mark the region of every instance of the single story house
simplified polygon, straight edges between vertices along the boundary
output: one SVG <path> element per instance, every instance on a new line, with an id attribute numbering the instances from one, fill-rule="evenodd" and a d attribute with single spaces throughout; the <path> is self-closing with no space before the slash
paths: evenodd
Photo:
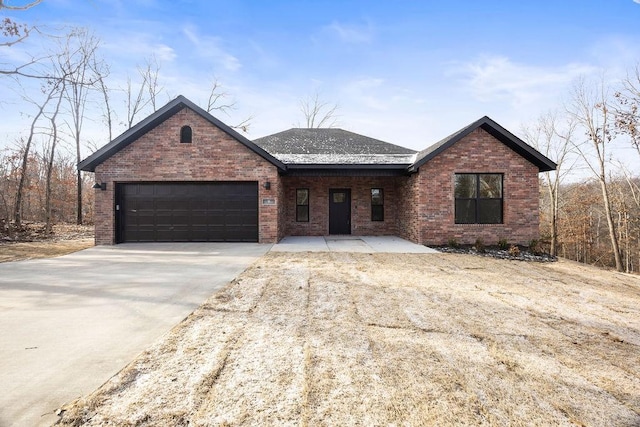
<path id="1" fill-rule="evenodd" d="M 539 235 L 539 201 L 538 174 L 556 168 L 553 162 L 489 118 L 484 117 L 420 152 L 340 129 L 292 129 L 251 141 L 184 97 L 179 96 L 81 162 L 78 169 L 95 173 L 95 238 L 98 245 L 128 242 L 180 241 L 276 242 L 285 236 L 367 235 L 396 235 L 420 244 L 446 244 L 451 238 L 463 243 L 474 243 L 479 237 L 488 245 L 505 238 L 511 243 L 526 244 Z"/>

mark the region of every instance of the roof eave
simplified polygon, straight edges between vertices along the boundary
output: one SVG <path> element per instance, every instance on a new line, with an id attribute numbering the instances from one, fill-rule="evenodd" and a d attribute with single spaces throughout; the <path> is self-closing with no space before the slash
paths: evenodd
<path id="1" fill-rule="evenodd" d="M 350 170 L 357 169 L 370 169 L 374 170 L 383 169 L 388 169 L 405 170 L 411 165 L 407 163 L 397 164 L 325 164 L 311 164 L 289 163 L 286 165 L 288 170 L 303 169 L 346 169 Z"/>
<path id="2" fill-rule="evenodd" d="M 486 116 L 487 121 L 481 127 L 486 131 L 509 147 L 533 164 L 537 166 L 540 172 L 548 172 L 556 169 L 557 164 L 548 158 L 531 146 L 494 121 L 487 117 Z"/>
<path id="3" fill-rule="evenodd" d="M 165 120 L 184 108 L 183 103 L 170 102 L 155 113 L 149 116 L 114 139 L 80 162 L 78 164 L 78 169 L 83 171 L 94 172 L 96 167 L 110 157 L 162 123 Z"/>
<path id="4" fill-rule="evenodd" d="M 408 173 L 416 173 L 421 166 L 465 137 L 478 128 L 482 127 L 486 131 L 527 160 L 539 168 L 539 172 L 546 172 L 557 169 L 556 163 L 549 159 L 541 153 L 530 146 L 487 116 L 485 116 L 455 133 L 446 140 L 435 149 L 416 161 L 406 169 Z"/>

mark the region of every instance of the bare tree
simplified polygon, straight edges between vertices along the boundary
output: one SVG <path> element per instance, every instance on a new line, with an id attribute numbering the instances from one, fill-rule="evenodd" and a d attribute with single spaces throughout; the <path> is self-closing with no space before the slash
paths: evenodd
<path id="1" fill-rule="evenodd" d="M 105 76 L 96 74 L 104 71 L 97 56 L 97 52 L 99 45 L 99 40 L 85 29 L 79 28 L 71 31 L 60 48 L 55 67 L 59 75 L 65 76 L 64 93 L 69 109 L 71 121 L 68 125 L 73 138 L 76 155 L 76 162 L 79 163 L 82 159 L 81 151 L 82 145 L 82 131 L 85 118 L 85 111 L 88 94 L 95 88 L 97 81 Z M 83 224 L 82 205 L 82 173 L 78 168 L 77 173 L 77 224 Z"/>
<path id="2" fill-rule="evenodd" d="M 0 46 L 9 47 L 18 43 L 19 43 L 28 37 L 31 30 L 31 28 L 24 24 L 19 24 L 9 18 L 4 18 L 0 23 L 0 31 L 7 40 L 0 42 Z"/>
<path id="3" fill-rule="evenodd" d="M 47 156 L 46 163 L 45 197 L 44 211 L 45 215 L 45 232 L 48 236 L 52 231 L 52 214 L 51 204 L 52 194 L 52 174 L 54 166 L 54 162 L 56 153 L 56 149 L 59 137 L 58 132 L 58 114 L 59 114 L 62 101 L 65 96 L 64 80 L 61 81 L 62 86 L 58 94 L 57 101 L 53 112 L 49 118 L 50 126 L 50 135 L 49 152 Z"/>
<path id="4" fill-rule="evenodd" d="M 126 98 L 125 103 L 127 112 L 126 127 L 130 129 L 139 115 L 144 111 L 147 106 L 151 105 L 154 111 L 156 110 L 156 102 L 158 95 L 165 90 L 158 84 L 160 66 L 155 58 L 145 59 L 145 65 L 136 67 L 140 79 L 139 84 L 134 84 L 130 76 L 127 79 L 127 85 L 124 90 Z"/>
<path id="5" fill-rule="evenodd" d="M 533 128 L 525 129 L 525 138 L 527 142 L 535 147 L 546 156 L 551 158 L 558 164 L 554 171 L 546 172 L 543 180 L 550 200 L 549 210 L 550 224 L 550 254 L 556 257 L 558 244 L 559 189 L 562 182 L 573 166 L 567 164 L 569 154 L 570 154 L 576 126 L 575 120 L 568 119 L 563 129 L 560 129 L 556 112 L 550 112 L 539 117 Z"/>
<path id="6" fill-rule="evenodd" d="M 208 98 L 207 103 L 206 112 L 218 111 L 227 112 L 230 110 L 235 108 L 236 103 L 235 101 L 227 102 L 229 94 L 222 89 L 222 86 L 217 77 L 214 77 L 211 83 L 211 87 Z"/>
<path id="7" fill-rule="evenodd" d="M 616 131 L 625 134 L 630 138 L 632 145 L 640 156 L 640 62 L 626 77 L 622 82 L 623 89 L 614 94 L 618 106 L 614 109 Z"/>
<path id="8" fill-rule="evenodd" d="M 0 42 L 0 47 L 10 47 L 24 41 L 34 31 L 39 31 L 37 27 L 33 27 L 23 23 L 19 23 L 9 17 L 5 17 L 0 20 L 0 33 L 3 38 Z M 32 56 L 30 60 L 25 63 L 18 65 L 3 64 L 0 68 L 0 75 L 19 77 L 40 78 L 45 80 L 48 76 L 29 68 L 47 58 L 43 57 Z M 0 0 L 0 10 L 21 11 L 31 8 L 42 2 L 42 0 L 35 0 L 16 4 L 10 3 L 6 0 Z"/>
<path id="9" fill-rule="evenodd" d="M 600 184 L 603 206 L 616 267 L 617 271 L 623 271 L 623 268 L 616 229 L 613 217 L 609 192 L 607 169 L 608 153 L 607 149 L 613 138 L 612 125 L 613 116 L 610 111 L 609 102 L 610 101 L 608 88 L 603 79 L 592 86 L 588 85 L 584 78 L 574 85 L 571 102 L 568 112 L 585 132 L 587 139 L 584 143 L 573 143 L 575 147 Z"/>
<path id="10" fill-rule="evenodd" d="M 320 95 L 316 92 L 313 96 L 310 96 L 300 102 L 300 108 L 305 120 L 306 128 L 331 128 L 337 126 L 337 111 L 339 107 L 338 104 L 331 104 L 320 99 Z"/>
<path id="11" fill-rule="evenodd" d="M 25 24 L 20 24 L 10 18 L 6 17 L 0 22 L 0 32 L 7 40 L 0 42 L 0 46 L 8 47 L 19 43 L 28 37 L 33 28 Z M 8 4 L 6 0 L 0 0 L 0 10 L 14 10 L 12 11 L 25 10 L 31 8 L 42 2 L 42 0 L 37 0 L 18 5 Z"/>
<path id="12" fill-rule="evenodd" d="M 42 2 L 42 0 L 36 0 L 28 1 L 25 3 L 17 5 L 11 4 L 9 4 L 8 0 L 0 0 L 0 10 L 4 9 L 11 10 L 25 10 L 37 5 L 38 4 Z"/>
<path id="13" fill-rule="evenodd" d="M 160 66 L 155 55 L 145 60 L 145 67 L 140 71 L 143 75 L 143 81 L 146 81 L 146 86 L 148 94 L 148 99 L 153 111 L 157 111 L 157 98 L 160 93 L 164 91 L 164 88 L 159 85 L 159 78 Z"/>
<path id="14" fill-rule="evenodd" d="M 50 81 L 43 89 L 44 99 L 37 104 L 37 112 L 32 119 L 28 136 L 23 148 L 20 176 L 16 192 L 15 202 L 13 215 L 15 224 L 19 227 L 21 224 L 22 203 L 28 168 L 28 161 L 32 144 L 36 135 L 36 127 L 38 122 L 43 115 L 46 107 L 52 99 L 54 99 L 56 94 L 59 90 L 61 81 Z"/>
<path id="15" fill-rule="evenodd" d="M 137 89 L 135 89 L 130 76 L 128 76 L 125 90 L 126 98 L 125 102 L 127 111 L 127 117 L 125 125 L 129 130 L 133 125 L 134 121 L 140 112 L 145 108 L 149 101 L 145 99 L 145 93 L 147 82 L 143 77 L 143 79 Z"/>
<path id="16" fill-rule="evenodd" d="M 638 239 L 637 241 L 640 245 L 640 179 L 633 176 L 632 172 L 621 161 L 617 165 L 618 170 L 622 173 L 623 178 L 626 183 L 627 193 L 623 193 L 623 182 L 618 187 L 620 195 L 619 197 L 622 201 L 622 205 L 624 209 L 620 214 L 624 236 L 620 232 L 625 248 L 624 252 L 625 258 L 625 271 L 629 273 L 632 269 L 632 264 L 633 252 L 631 248 L 631 243 L 633 232 L 632 228 L 634 224 Z M 632 196 L 629 202 L 629 209 L 625 201 L 629 199 L 628 195 Z M 636 252 L 639 263 L 640 265 L 640 252 Z M 636 249 L 640 249 L 639 245 Z"/>
<path id="17" fill-rule="evenodd" d="M 206 111 L 210 113 L 214 111 L 222 112 L 228 115 L 230 111 L 236 109 L 236 100 L 229 100 L 230 96 L 223 88 L 217 77 L 214 77 L 211 83 L 211 87 L 207 101 Z M 230 126 L 232 128 L 240 130 L 246 133 L 249 129 L 253 116 L 249 116 L 238 123 Z"/>
<path id="18" fill-rule="evenodd" d="M 92 65 L 93 71 L 97 78 L 96 84 L 104 102 L 102 105 L 103 116 L 108 132 L 108 141 L 113 140 L 113 129 L 114 113 L 111 107 L 111 98 L 110 90 L 105 81 L 105 77 L 109 74 L 109 67 L 105 62 L 99 65 L 94 62 Z"/>

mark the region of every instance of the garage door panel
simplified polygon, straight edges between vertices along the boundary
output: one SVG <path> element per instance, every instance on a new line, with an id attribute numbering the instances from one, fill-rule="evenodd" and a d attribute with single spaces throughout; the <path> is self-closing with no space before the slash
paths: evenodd
<path id="1" fill-rule="evenodd" d="M 156 210 L 166 210 L 170 211 L 175 208 L 175 205 L 177 200 L 167 199 L 160 199 L 154 201 L 154 205 Z"/>
<path id="2" fill-rule="evenodd" d="M 131 230 L 130 235 L 131 233 L 131 238 L 136 240 L 131 241 L 144 242 L 151 242 L 155 241 L 155 231 L 152 229 L 139 229 L 135 230 Z"/>
<path id="3" fill-rule="evenodd" d="M 205 212 L 199 211 L 201 212 L 193 212 L 191 218 L 191 224 L 195 231 L 196 228 L 201 229 L 203 226 L 206 230 L 206 227 L 210 221 L 210 219 L 206 212 Z"/>
<path id="4" fill-rule="evenodd" d="M 135 195 L 139 198 L 143 198 L 146 196 L 154 197 L 156 189 L 154 187 L 148 186 L 138 186 L 138 187 L 135 192 Z"/>
<path id="5" fill-rule="evenodd" d="M 158 183 L 118 184 L 118 203 L 121 207 L 118 228 L 120 242 L 180 241 L 245 241 L 256 242 L 258 238 L 258 186 L 255 182 Z"/>

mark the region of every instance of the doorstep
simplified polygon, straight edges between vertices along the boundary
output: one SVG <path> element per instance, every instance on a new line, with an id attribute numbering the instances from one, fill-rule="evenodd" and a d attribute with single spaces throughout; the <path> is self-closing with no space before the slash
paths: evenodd
<path id="1" fill-rule="evenodd" d="M 284 238 L 278 243 L 273 245 L 271 249 L 272 252 L 343 252 L 376 253 L 439 253 L 437 250 L 420 245 L 414 243 L 396 236 L 364 236 L 342 235 L 334 235 L 330 236 L 288 236 Z"/>

